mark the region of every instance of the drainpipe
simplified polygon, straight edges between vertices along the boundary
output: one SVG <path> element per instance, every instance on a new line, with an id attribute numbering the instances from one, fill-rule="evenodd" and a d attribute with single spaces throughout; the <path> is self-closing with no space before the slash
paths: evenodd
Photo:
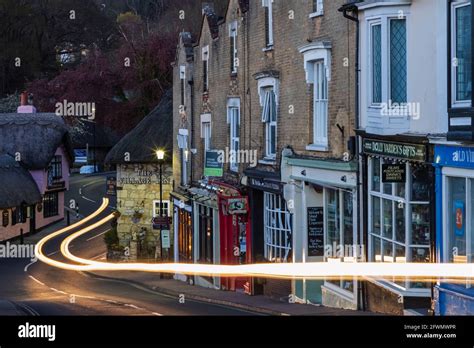
<path id="1" fill-rule="evenodd" d="M 355 0 L 342 6 L 339 10 L 343 14 L 344 18 L 348 19 L 356 24 L 356 38 L 355 81 L 355 129 L 358 130 L 360 125 L 359 121 L 360 115 L 360 103 L 359 99 L 360 93 L 360 60 L 359 56 L 360 46 L 360 25 L 358 15 L 358 10 L 356 3 L 360 2 L 359 0 Z M 366 311 L 365 294 L 366 288 L 358 280 L 358 289 L 360 309 Z M 360 207 L 361 201 L 360 197 L 362 185 L 360 171 L 358 170 L 356 174 L 357 178 L 357 206 L 360 212 Z M 360 154 L 360 141 L 359 136 L 356 135 L 355 140 L 356 158 L 359 158 L 359 169 L 362 168 L 362 158 L 357 154 Z M 367 246 L 367 237 L 366 239 L 362 230 L 359 236 L 359 240 L 364 242 Z M 368 259 L 368 248 L 365 248 L 365 258 Z M 364 213 L 367 209 L 367 205 L 364 201 Z M 361 225 L 359 221 L 364 219 L 362 215 L 362 219 L 358 220 L 359 228 Z M 358 217 L 361 218 L 361 213 Z M 349 14 L 350 11 L 353 14 Z"/>
<path id="2" fill-rule="evenodd" d="M 191 125 L 190 134 L 191 141 L 190 139 L 191 150 L 195 148 L 194 133 L 194 80 L 191 80 L 187 83 L 190 85 L 191 91 L 191 104 L 190 121 Z M 190 164 L 190 182 L 191 186 L 194 181 L 193 168 L 193 155 L 192 151 L 189 152 Z"/>

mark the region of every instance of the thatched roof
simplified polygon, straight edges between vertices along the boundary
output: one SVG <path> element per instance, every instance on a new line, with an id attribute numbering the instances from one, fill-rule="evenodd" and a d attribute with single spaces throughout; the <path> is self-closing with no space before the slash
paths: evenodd
<path id="1" fill-rule="evenodd" d="M 23 203 L 30 205 L 36 204 L 41 201 L 41 195 L 35 182 L 29 171 L 25 168 L 10 155 L 2 154 L 0 158 L 0 209 L 10 208 L 19 206 Z"/>
<path id="2" fill-rule="evenodd" d="M 9 154 L 13 156 L 18 152 L 21 157 L 21 161 L 27 169 L 31 170 L 47 168 L 53 157 L 58 147 L 63 144 L 71 162 L 73 161 L 74 155 L 68 133 L 68 129 L 63 119 L 53 113 L 33 113 L 29 114 L 15 113 L 10 113 L 6 114 L 0 114 L 0 154 Z"/>
<path id="3" fill-rule="evenodd" d="M 166 161 L 171 161 L 171 157 L 173 142 L 172 106 L 172 89 L 166 91 L 157 107 L 148 115 L 130 132 L 121 139 L 111 150 L 106 157 L 105 162 L 113 164 L 146 163 L 156 163 L 157 159 L 155 153 L 156 149 L 165 149 L 167 156 Z M 125 155 L 130 153 L 130 161 L 126 161 Z"/>

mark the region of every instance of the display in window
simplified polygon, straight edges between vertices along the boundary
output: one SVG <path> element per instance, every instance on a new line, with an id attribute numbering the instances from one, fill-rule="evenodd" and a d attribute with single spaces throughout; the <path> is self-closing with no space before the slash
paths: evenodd
<path id="1" fill-rule="evenodd" d="M 428 205 L 412 205 L 412 245 L 429 245 L 430 241 L 430 206 Z"/>

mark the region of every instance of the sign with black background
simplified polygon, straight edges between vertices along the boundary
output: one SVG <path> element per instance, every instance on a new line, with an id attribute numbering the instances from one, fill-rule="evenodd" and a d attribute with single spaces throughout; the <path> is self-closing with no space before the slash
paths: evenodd
<path id="1" fill-rule="evenodd" d="M 382 164 L 382 182 L 385 183 L 405 183 L 406 181 L 406 165 L 404 164 Z"/>
<path id="2" fill-rule="evenodd" d="M 307 210 L 308 236 L 308 256 L 311 257 L 324 256 L 324 207 L 309 207 Z"/>

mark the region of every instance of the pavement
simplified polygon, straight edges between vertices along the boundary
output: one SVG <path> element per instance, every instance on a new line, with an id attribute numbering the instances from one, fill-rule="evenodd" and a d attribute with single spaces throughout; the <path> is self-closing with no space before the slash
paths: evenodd
<path id="1" fill-rule="evenodd" d="M 227 306 L 260 313 L 265 315 L 288 316 L 334 316 L 373 315 L 373 313 L 361 311 L 348 310 L 336 308 L 332 308 L 319 305 L 283 302 L 261 295 L 250 296 L 240 292 L 217 290 L 189 284 L 185 282 L 173 279 L 159 279 L 159 275 L 142 272 L 122 272 L 118 273 L 106 272 L 86 272 L 92 276 L 99 278 L 111 279 L 128 282 L 154 291 L 181 299 L 190 299 L 203 302 Z"/>

